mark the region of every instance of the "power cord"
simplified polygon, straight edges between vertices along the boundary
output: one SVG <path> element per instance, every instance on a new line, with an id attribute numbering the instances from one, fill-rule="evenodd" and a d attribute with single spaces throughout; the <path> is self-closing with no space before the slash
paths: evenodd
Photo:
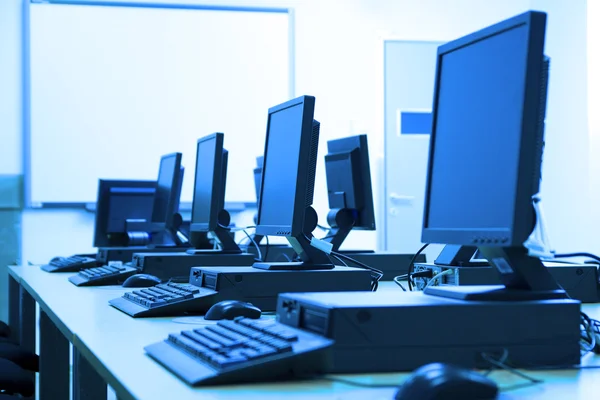
<path id="1" fill-rule="evenodd" d="M 583 252 L 573 252 L 575 253 L 570 253 L 554 254 L 554 258 L 569 258 L 582 257 L 592 259 L 600 263 L 600 257 L 591 253 Z"/>
<path id="2" fill-rule="evenodd" d="M 429 245 L 429 243 L 426 243 L 417 251 L 411 259 L 409 263 L 407 276 L 408 278 L 408 286 L 410 291 L 413 291 L 412 276 L 414 268 L 414 263 L 417 258 Z"/>
<path id="3" fill-rule="evenodd" d="M 266 262 L 268 261 L 268 257 L 270 246 L 268 234 L 264 236 L 266 242 L 265 249 L 264 261 Z"/>

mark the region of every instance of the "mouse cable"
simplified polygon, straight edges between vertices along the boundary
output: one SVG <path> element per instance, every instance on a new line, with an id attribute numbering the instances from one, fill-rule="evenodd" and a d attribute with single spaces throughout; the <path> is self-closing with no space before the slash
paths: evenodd
<path id="1" fill-rule="evenodd" d="M 579 257 L 588 258 L 596 261 L 600 263 L 600 257 L 591 253 L 583 252 L 575 252 L 573 253 L 554 254 L 554 258 L 572 258 Z M 547 260 L 550 261 L 552 260 Z"/>
<path id="2" fill-rule="evenodd" d="M 414 266 L 414 264 L 417 258 L 429 245 L 429 243 L 426 243 L 414 254 L 409 263 L 408 267 L 408 271 L 407 275 L 408 279 L 408 286 L 410 291 L 414 290 L 413 289 L 412 277 Z"/>
<path id="3" fill-rule="evenodd" d="M 328 375 L 318 375 L 313 377 L 313 379 L 318 380 L 326 380 L 331 382 L 340 383 L 351 386 L 364 388 L 377 389 L 383 389 L 390 388 L 397 389 L 399 385 L 390 383 L 388 384 L 379 384 L 365 383 L 353 380 L 343 378 L 339 378 L 334 376 Z"/>
<path id="4" fill-rule="evenodd" d="M 504 348 L 501 358 L 497 360 L 485 353 L 480 353 L 482 359 L 490 364 L 491 369 L 495 368 L 507 371 L 508 372 L 520 377 L 534 384 L 540 384 L 544 382 L 543 380 L 533 377 L 506 364 L 506 360 L 508 359 L 508 351 Z M 489 373 L 485 375 L 489 375 Z M 506 389 L 501 390 L 507 390 Z"/>

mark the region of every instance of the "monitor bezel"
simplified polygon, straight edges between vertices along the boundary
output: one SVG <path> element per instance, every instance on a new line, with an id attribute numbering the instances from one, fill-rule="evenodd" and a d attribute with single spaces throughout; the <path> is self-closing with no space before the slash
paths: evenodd
<path id="1" fill-rule="evenodd" d="M 263 155 L 263 170 L 261 181 L 256 232 L 261 235 L 284 236 L 294 236 L 303 234 L 304 222 L 304 218 L 308 188 L 310 168 L 309 162 L 311 154 L 311 146 L 313 127 L 315 100 L 313 96 L 304 95 L 273 107 L 269 108 L 266 134 L 265 139 L 265 149 Z M 269 162 L 268 149 L 270 130 L 271 116 L 276 113 L 300 105 L 302 108 L 302 115 L 298 164 L 297 167 L 295 191 L 292 222 L 291 225 L 265 225 L 261 223 L 263 197 L 264 193 L 264 181 Z"/>
<path id="2" fill-rule="evenodd" d="M 432 128 L 430 139 L 424 207 L 422 237 L 422 242 L 427 243 L 458 244 L 464 245 L 496 247 L 521 246 L 530 235 L 533 227 L 532 222 L 535 218 L 532 203 L 532 189 L 539 188 L 539 181 L 535 182 L 537 174 L 533 171 L 540 166 L 534 155 L 538 146 L 538 136 L 536 130 L 538 125 L 539 89 L 543 69 L 546 15 L 540 12 L 527 12 L 514 17 L 438 47 L 434 90 Z M 431 188 L 432 165 L 435 149 L 437 114 L 437 105 L 439 97 L 441 71 L 444 55 L 521 26 L 527 26 L 527 54 L 525 88 L 520 135 L 517 184 L 513 215 L 509 228 L 483 229 L 444 229 L 428 227 L 429 207 Z"/>
<path id="3" fill-rule="evenodd" d="M 332 139 L 327 142 L 328 152 L 327 156 L 344 153 L 350 154 L 353 150 L 358 150 L 359 158 L 359 171 L 362 184 L 363 193 L 362 193 L 364 204 L 363 210 L 358 210 L 358 218 L 357 222 L 352 228 L 352 230 L 369 230 L 371 231 L 376 229 L 376 225 L 372 185 L 372 178 L 370 170 L 370 162 L 368 146 L 368 138 L 366 134 L 362 134 L 336 139 Z M 368 226 L 362 221 L 369 221 L 373 223 Z M 324 167 L 327 169 L 327 162 Z"/>
<path id="4" fill-rule="evenodd" d="M 193 200 L 191 217 L 190 232 L 207 232 L 216 230 L 218 223 L 218 219 L 219 213 L 224 205 L 224 200 L 221 199 L 224 193 L 223 170 L 222 166 L 224 158 L 224 133 L 216 132 L 198 139 L 196 147 L 197 151 L 195 172 L 194 179 L 194 198 L 196 191 L 196 179 L 199 163 L 199 153 L 198 148 L 202 143 L 215 140 L 215 149 L 213 171 L 209 217 L 208 222 L 194 222 L 193 219 L 195 206 L 197 206 L 195 197 Z"/>

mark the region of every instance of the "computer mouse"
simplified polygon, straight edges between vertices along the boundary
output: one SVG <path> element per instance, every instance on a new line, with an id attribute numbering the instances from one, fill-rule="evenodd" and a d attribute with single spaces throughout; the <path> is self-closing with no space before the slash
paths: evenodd
<path id="1" fill-rule="evenodd" d="M 125 287 L 139 288 L 140 287 L 151 287 L 161 283 L 161 280 L 157 277 L 152 275 L 146 274 L 136 274 L 131 276 L 124 281 L 122 286 Z"/>
<path id="2" fill-rule="evenodd" d="M 231 320 L 237 317 L 243 317 L 255 319 L 260 318 L 262 313 L 261 310 L 252 304 L 247 302 L 231 300 L 227 300 L 214 304 L 207 312 L 204 318 L 207 320 L 222 320 L 224 319 Z"/>
<path id="3" fill-rule="evenodd" d="M 65 260 L 65 257 L 59 256 L 55 256 L 57 257 L 53 257 L 50 261 L 50 263 L 55 262 L 57 262 Z"/>
<path id="4" fill-rule="evenodd" d="M 471 370 L 453 365 L 438 363 L 431 363 L 423 366 L 414 371 L 411 375 L 400 387 L 397 391 L 395 397 L 396 400 L 451 400 L 457 399 L 466 400 L 480 400 L 495 399 L 498 394 L 498 387 L 495 382 L 483 375 Z"/>

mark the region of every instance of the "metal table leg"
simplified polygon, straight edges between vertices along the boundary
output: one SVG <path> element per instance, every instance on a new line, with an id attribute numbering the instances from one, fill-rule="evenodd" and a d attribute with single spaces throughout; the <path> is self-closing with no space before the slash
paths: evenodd
<path id="1" fill-rule="evenodd" d="M 107 400 L 107 385 L 104 380 L 74 345 L 73 350 L 73 400 Z"/>
<path id="2" fill-rule="evenodd" d="M 39 398 L 42 400 L 68 400 L 70 396 L 69 355 L 69 342 L 51 320 L 46 313 L 40 310 L 40 365 L 39 388 Z"/>

